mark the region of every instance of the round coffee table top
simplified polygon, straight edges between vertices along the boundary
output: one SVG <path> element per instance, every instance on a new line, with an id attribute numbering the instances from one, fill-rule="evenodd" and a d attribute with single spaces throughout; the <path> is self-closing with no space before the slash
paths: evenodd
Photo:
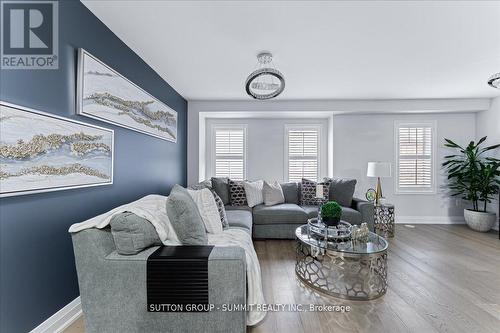
<path id="1" fill-rule="evenodd" d="M 371 232 L 369 233 L 367 242 L 354 242 L 350 240 L 336 242 L 332 241 L 327 241 L 322 237 L 309 231 L 308 225 L 302 225 L 296 229 L 295 233 L 298 240 L 308 245 L 331 251 L 335 251 L 354 254 L 373 254 L 386 251 L 388 247 L 388 243 L 383 237 Z"/>

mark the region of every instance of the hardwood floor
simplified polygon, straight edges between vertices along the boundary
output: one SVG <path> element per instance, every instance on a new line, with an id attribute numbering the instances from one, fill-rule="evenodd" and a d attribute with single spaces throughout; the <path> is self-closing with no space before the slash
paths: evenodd
<path id="1" fill-rule="evenodd" d="M 259 258 L 262 272 L 264 293 L 267 303 L 296 304 L 324 304 L 349 305 L 352 309 L 348 312 L 270 312 L 259 325 L 248 329 L 250 333 L 271 332 L 409 332 L 427 333 L 432 332 L 500 332 L 500 241 L 495 231 L 487 234 L 474 232 L 461 225 L 416 225 L 412 228 L 397 224 L 396 237 L 389 240 L 388 269 L 388 291 L 382 298 L 372 301 L 347 301 L 324 296 L 310 290 L 298 281 L 294 273 L 295 255 L 294 241 L 277 240 L 255 241 L 255 248 Z M 84 333 L 83 321 L 79 319 L 64 332 L 68 333 Z"/>

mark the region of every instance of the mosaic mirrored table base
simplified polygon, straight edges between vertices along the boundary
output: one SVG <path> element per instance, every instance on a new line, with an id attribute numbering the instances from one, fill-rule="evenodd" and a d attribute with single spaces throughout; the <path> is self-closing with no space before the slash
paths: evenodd
<path id="1" fill-rule="evenodd" d="M 320 292 L 336 297 L 353 300 L 369 300 L 377 298 L 385 294 L 387 289 L 387 251 L 370 254 L 353 254 L 321 249 L 315 249 L 311 250 L 311 246 L 303 243 L 298 240 L 296 251 L 296 262 L 295 271 L 298 278 L 306 285 Z"/>

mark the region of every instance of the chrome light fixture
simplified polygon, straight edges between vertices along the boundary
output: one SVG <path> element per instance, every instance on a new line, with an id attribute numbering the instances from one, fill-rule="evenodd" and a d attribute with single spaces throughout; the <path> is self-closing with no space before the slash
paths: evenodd
<path id="1" fill-rule="evenodd" d="M 258 68 L 249 75 L 245 83 L 245 87 L 247 94 L 255 99 L 264 100 L 273 98 L 279 95 L 283 92 L 285 85 L 284 75 L 274 67 L 272 54 L 265 52 L 266 53 L 261 53 L 257 56 L 258 62 Z"/>
<path id="2" fill-rule="evenodd" d="M 489 78 L 488 83 L 491 87 L 495 88 L 500 89 L 500 73 L 496 73 Z"/>

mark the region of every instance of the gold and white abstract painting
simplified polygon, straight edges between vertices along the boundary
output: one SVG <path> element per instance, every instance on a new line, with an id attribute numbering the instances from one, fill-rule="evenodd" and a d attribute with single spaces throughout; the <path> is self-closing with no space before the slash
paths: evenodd
<path id="1" fill-rule="evenodd" d="M 177 112 L 167 106 L 102 62 L 83 49 L 79 49 L 78 90 L 77 113 L 86 116 L 166 140 L 177 142 Z"/>
<path id="2" fill-rule="evenodd" d="M 82 187 L 112 184 L 113 180 L 113 144 L 114 134 L 112 130 L 84 123 L 0 101 L 0 197 L 68 189 Z"/>

